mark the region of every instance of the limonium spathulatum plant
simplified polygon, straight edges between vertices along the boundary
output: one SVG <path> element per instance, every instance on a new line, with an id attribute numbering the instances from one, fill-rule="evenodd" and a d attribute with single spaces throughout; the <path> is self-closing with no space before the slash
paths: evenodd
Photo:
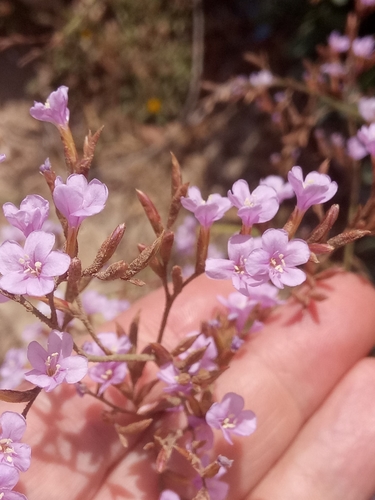
<path id="1" fill-rule="evenodd" d="M 97 179 L 89 180 L 90 167 L 100 132 L 86 136 L 82 157 L 78 153 L 69 127 L 68 88 L 62 86 L 50 95 L 45 104 L 35 103 L 31 110 L 33 118 L 51 123 L 60 131 L 67 168 L 57 176 L 48 158 L 40 168 L 51 195 L 49 201 L 39 194 L 29 194 L 18 207 L 10 202 L 4 204 L 3 212 L 12 229 L 20 233 L 18 240 L 8 238 L 0 246 L 0 291 L 3 301 L 14 300 L 39 319 L 22 336 L 30 342 L 26 350 L 9 351 L 0 372 L 1 379 L 0 400 L 27 402 L 22 414 L 6 411 L 0 418 L 0 496 L 4 499 L 26 499 L 24 495 L 13 490 L 20 476 L 30 466 L 30 447 L 21 441 L 26 428 L 26 419 L 41 392 L 57 394 L 50 404 L 59 400 L 62 384 L 75 391 L 78 406 L 81 398 L 93 398 L 103 404 L 105 422 L 112 423 L 122 445 L 127 448 L 130 435 L 141 435 L 146 429 L 152 441 L 145 447 L 155 470 L 160 476 L 160 491 L 154 492 L 161 500 L 196 499 L 226 500 L 231 493 L 225 478 L 228 467 L 239 465 L 216 451 L 221 439 L 230 445 L 241 439 L 250 439 L 257 426 L 256 409 L 247 408 L 242 394 L 229 392 L 215 402 L 214 383 L 253 336 L 262 334 L 263 325 L 272 309 L 284 303 L 278 296 L 279 289 L 302 296 L 304 305 L 318 275 L 320 260 L 326 260 L 335 249 L 368 233 L 366 227 L 345 229 L 343 233 L 329 238 L 329 233 L 337 216 L 338 206 L 333 204 L 325 214 L 322 204 L 331 201 L 339 187 L 328 175 L 325 164 L 317 171 L 303 174 L 301 167 L 295 166 L 289 171 L 287 183 L 281 176 L 268 176 L 251 188 L 245 179 L 238 179 L 226 195 L 215 193 L 204 199 L 199 188 L 183 183 L 179 163 L 172 154 L 172 193 L 169 210 L 165 222 L 150 198 L 140 190 L 136 193 L 155 234 L 155 240 L 148 245 L 139 244 L 139 256 L 129 263 L 114 256 L 125 232 L 125 223 L 116 227 L 100 246 L 93 261 L 84 267 L 77 241 L 79 230 L 86 220 L 104 210 L 108 196 L 107 186 Z M 115 316 L 130 306 L 127 300 L 107 297 L 95 289 L 95 283 L 118 280 L 129 285 L 144 284 L 136 275 L 148 265 L 160 279 L 165 293 L 165 305 L 160 324 L 151 342 L 141 338 L 137 316 L 125 332 Z M 228 297 L 218 296 L 218 314 L 169 347 L 164 344 L 164 334 L 170 312 L 176 299 L 189 283 L 204 272 L 211 279 L 231 280 L 234 290 Z M 212 224 L 220 225 L 229 210 L 236 223 L 228 238 L 227 256 L 208 257 Z M 186 470 L 183 496 L 168 479 L 177 473 L 172 453 L 179 454 Z M 314 208 L 320 215 L 317 225 L 303 240 L 298 233 L 305 213 Z M 296 196 L 296 205 L 282 227 L 275 223 L 281 203 Z M 274 80 L 272 74 L 262 73 L 251 78 L 251 85 L 259 85 L 264 93 Z M 188 276 L 172 259 L 187 260 L 196 240 L 195 261 Z M 192 213 L 176 234 L 176 253 L 172 252 L 175 224 L 182 208 Z M 346 51 L 347 40 L 335 35 L 330 36 L 331 49 L 339 53 Z M 48 218 L 55 211 L 62 227 L 59 238 L 45 228 L 54 226 Z M 115 320 L 116 327 L 97 332 L 97 316 Z M 133 414 L 131 426 L 118 425 L 118 415 Z M 170 416 L 178 414 L 179 428 L 164 425 Z M 20 380 L 30 385 L 26 390 L 15 390 Z M 91 339 L 82 341 L 82 326 Z M 32 491 L 26 491 L 29 500 L 36 500 Z M 145 371 L 151 363 L 154 369 Z"/>

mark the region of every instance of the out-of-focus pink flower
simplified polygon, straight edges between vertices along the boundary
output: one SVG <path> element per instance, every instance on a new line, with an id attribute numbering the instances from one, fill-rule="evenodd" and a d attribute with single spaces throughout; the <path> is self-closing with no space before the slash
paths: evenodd
<path id="1" fill-rule="evenodd" d="M 368 35 L 370 36 L 361 37 L 354 39 L 352 43 L 352 51 L 357 57 L 361 57 L 367 59 L 373 54 L 375 46 L 375 41 L 372 35 Z"/>
<path id="2" fill-rule="evenodd" d="M 27 359 L 26 350 L 22 348 L 12 348 L 7 351 L 5 355 L 4 360 L 0 367 L 0 389 L 14 389 L 19 386 L 24 379 L 25 370 L 25 366 Z"/>
<path id="3" fill-rule="evenodd" d="M 101 385 L 98 391 L 98 396 L 102 395 L 107 388 L 111 385 L 119 384 L 124 381 L 127 374 L 127 366 L 125 362 L 119 362 L 112 361 L 108 362 L 103 362 L 97 363 L 92 367 L 90 368 L 88 373 L 90 378 L 94 381 Z"/>
<path id="4" fill-rule="evenodd" d="M 342 35 L 337 31 L 332 31 L 328 38 L 328 44 L 329 46 L 334 52 L 339 53 L 345 52 L 349 50 L 350 46 L 350 40 L 348 36 Z"/>
<path id="5" fill-rule="evenodd" d="M 274 77 L 270 71 L 268 70 L 262 70 L 258 72 L 254 72 L 250 74 L 249 79 L 250 84 L 255 87 L 267 87 L 271 85 L 274 81 Z"/>
<path id="6" fill-rule="evenodd" d="M 357 137 L 362 144 L 363 144 L 367 151 L 371 156 L 375 156 L 375 123 L 372 123 L 368 126 L 363 125 L 359 131 L 357 133 Z"/>
<path id="7" fill-rule="evenodd" d="M 178 227 L 175 232 L 175 236 L 174 241 L 176 248 L 179 255 L 191 255 L 194 251 L 196 239 L 196 235 L 197 219 L 191 215 L 187 215 L 184 219 L 182 223 Z"/>
<path id="8" fill-rule="evenodd" d="M 51 164 L 49 158 L 46 158 L 45 162 L 39 167 L 39 169 L 40 173 L 49 172 L 51 171 Z"/>
<path id="9" fill-rule="evenodd" d="M 39 195 L 29 195 L 21 202 L 19 210 L 13 203 L 8 202 L 3 205 L 3 211 L 4 215 L 10 224 L 21 230 L 26 237 L 32 232 L 41 229 L 49 214 L 49 202 Z"/>
<path id="10" fill-rule="evenodd" d="M 168 489 L 169 490 L 163 490 L 163 491 L 160 495 L 159 500 L 180 500 L 180 496 L 178 494 L 173 491 Z"/>
<path id="11" fill-rule="evenodd" d="M 26 429 L 26 421 L 24 417 L 16 412 L 6 411 L 0 417 L 0 463 L 9 465 L 22 472 L 26 471 L 30 466 L 30 462 L 31 450 L 29 445 L 20 442 Z"/>
<path id="12" fill-rule="evenodd" d="M 343 135 L 341 133 L 335 132 L 330 135 L 330 141 L 332 145 L 338 148 L 344 148 L 345 144 L 345 139 Z"/>
<path id="13" fill-rule="evenodd" d="M 192 416 L 188 416 L 188 421 L 189 425 L 192 429 L 193 433 L 193 437 L 192 441 L 198 441 L 205 442 L 200 448 L 201 451 L 207 450 L 207 451 L 212 449 L 214 442 L 214 437 L 213 432 L 210 426 L 206 423 L 205 419 Z"/>
<path id="14" fill-rule="evenodd" d="M 5 154 L 1 154 L 0 152 L 0 163 L 6 160 L 6 156 Z"/>
<path id="15" fill-rule="evenodd" d="M 38 120 L 52 123 L 58 127 L 67 127 L 69 122 L 69 110 L 67 106 L 68 102 L 68 87 L 64 86 L 60 86 L 57 90 L 51 93 L 44 104 L 38 102 L 34 102 L 34 106 L 29 110 L 32 117 Z"/>
<path id="16" fill-rule="evenodd" d="M 67 219 L 69 226 L 78 228 L 83 220 L 90 216 L 98 213 L 103 210 L 108 197 L 108 187 L 97 179 L 93 179 L 89 184 L 83 174 L 72 174 L 67 179 L 66 184 L 64 184 L 62 178 L 58 176 L 55 182 L 55 188 L 53 194 L 54 201 L 57 208 Z"/>
<path id="17" fill-rule="evenodd" d="M 236 320 L 236 327 L 238 332 L 242 332 L 249 317 L 249 316 L 255 305 L 255 302 L 241 293 L 239 292 L 234 292 L 230 294 L 226 300 L 224 297 L 218 296 L 218 300 L 228 309 L 228 320 Z"/>
<path id="18" fill-rule="evenodd" d="M 214 339 L 211 337 L 207 337 L 202 333 L 194 342 L 188 350 L 178 356 L 180 359 L 184 359 L 194 351 L 202 348 L 206 347 L 203 357 L 198 361 L 190 366 L 188 371 L 190 375 L 195 375 L 200 369 L 213 370 L 217 369 L 217 365 L 214 360 L 217 358 L 218 353 Z M 193 332 L 188 335 L 190 336 L 195 335 L 199 332 Z"/>
<path id="19" fill-rule="evenodd" d="M 228 190 L 228 198 L 234 206 L 238 208 L 238 215 L 246 226 L 251 226 L 256 223 L 262 223 L 271 220 L 275 215 L 280 207 L 275 189 L 266 185 L 259 185 L 251 194 L 248 184 L 245 180 L 240 179 L 233 184 L 232 191 Z"/>
<path id="20" fill-rule="evenodd" d="M 234 287 L 241 292 L 246 293 L 247 285 L 252 286 L 256 285 L 257 281 L 250 277 L 246 272 L 245 266 L 248 257 L 253 250 L 261 244 L 259 239 L 246 235 L 233 235 L 228 242 L 228 253 L 229 259 L 207 259 L 206 262 L 205 271 L 207 276 L 212 279 L 231 279 Z"/>
<path id="21" fill-rule="evenodd" d="M 27 500 L 26 496 L 18 492 L 12 491 L 14 487 L 17 483 L 19 479 L 19 474 L 18 470 L 11 466 L 4 463 L 0 463 L 0 490 L 1 500 Z"/>
<path id="22" fill-rule="evenodd" d="M 347 141 L 347 151 L 349 156 L 355 160 L 360 160 L 362 159 L 369 154 L 366 148 L 363 144 L 358 138 L 357 136 L 352 136 L 354 137 L 350 137 Z"/>
<path id="23" fill-rule="evenodd" d="M 321 174 L 315 171 L 309 173 L 304 180 L 302 169 L 298 166 L 294 166 L 288 174 L 288 179 L 293 188 L 297 198 L 297 206 L 299 209 L 304 211 L 313 205 L 324 203 L 332 198 L 336 194 L 338 187 L 337 183 L 331 180 L 329 176 L 325 174 Z"/>
<path id="24" fill-rule="evenodd" d="M 344 76 L 347 72 L 347 71 L 346 67 L 342 64 L 337 62 L 334 62 L 330 63 L 326 63 L 321 65 L 319 70 L 323 73 L 328 74 L 331 76 L 336 77 L 340 77 Z"/>
<path id="25" fill-rule="evenodd" d="M 71 384 L 78 382 L 87 374 L 88 368 L 87 360 L 84 356 L 76 355 L 71 355 L 73 348 L 73 340 L 70 334 L 66 332 L 60 332 L 56 330 L 52 330 L 49 336 L 46 350 L 36 341 L 31 342 L 28 347 L 28 357 L 33 369 L 25 374 L 25 379 L 49 392 L 53 390 L 58 385 L 64 382 Z"/>
<path id="26" fill-rule="evenodd" d="M 197 187 L 193 186 L 188 189 L 188 197 L 181 197 L 181 203 L 184 208 L 192 212 L 201 225 L 207 228 L 211 226 L 214 221 L 221 219 L 227 210 L 231 207 L 231 203 L 227 198 L 217 194 L 210 194 L 206 202 L 202 197 L 200 191 Z"/>
<path id="27" fill-rule="evenodd" d="M 220 403 L 215 403 L 211 406 L 206 415 L 206 421 L 209 426 L 215 429 L 221 429 L 225 439 L 228 443 L 233 444 L 231 437 L 231 434 L 242 436 L 250 436 L 256 429 L 256 415 L 250 410 L 243 410 L 244 404 L 244 399 L 238 394 L 232 392 L 226 394 Z"/>
<path id="28" fill-rule="evenodd" d="M 24 235 L 20 230 L 13 226 L 7 224 L 0 227 L 0 241 L 3 242 L 7 240 L 13 240 L 19 243 L 23 243 L 25 241 L 25 237 Z"/>
<path id="29" fill-rule="evenodd" d="M 274 175 L 270 175 L 265 178 L 260 180 L 260 185 L 264 185 L 273 188 L 276 192 L 277 197 L 279 204 L 286 199 L 292 198 L 294 196 L 294 192 L 292 187 L 289 182 L 285 182 L 281 176 Z"/>
<path id="30" fill-rule="evenodd" d="M 83 308 L 87 314 L 94 314 L 99 313 L 103 315 L 104 319 L 109 321 L 115 318 L 117 315 L 126 310 L 130 307 L 130 303 L 126 300 L 116 299 L 111 299 L 100 293 L 94 290 L 88 290 L 83 293 L 81 297 Z"/>
<path id="31" fill-rule="evenodd" d="M 282 289 L 284 285 L 291 286 L 296 286 L 305 281 L 306 277 L 305 273 L 301 270 L 295 267 L 305 263 L 309 260 L 310 255 L 310 251 L 306 242 L 302 240 L 296 239 L 289 241 L 287 232 L 282 229 L 268 229 L 262 236 L 262 247 L 254 250 L 250 254 L 247 259 L 246 266 L 246 270 L 255 280 L 264 283 L 270 279 L 275 286 Z"/>
<path id="32" fill-rule="evenodd" d="M 104 332 L 97 335 L 99 339 L 103 346 L 110 350 L 114 354 L 123 354 L 127 353 L 131 349 L 132 345 L 129 339 L 126 335 L 119 336 L 113 332 Z M 95 341 L 91 341 L 89 342 L 85 342 L 82 347 L 84 351 L 88 354 L 92 355 L 101 356 L 105 354 Z"/>
<path id="33" fill-rule="evenodd" d="M 6 241 L 0 247 L 0 271 L 3 275 L 0 279 L 0 287 L 9 292 L 20 295 L 25 294 L 39 297 L 52 292 L 55 286 L 54 277 L 62 275 L 68 270 L 70 263 L 70 258 L 67 254 L 60 252 L 52 251 L 55 241 L 55 235 L 41 231 L 34 231 L 27 237 L 23 248 L 17 243 L 13 241 Z"/>
<path id="34" fill-rule="evenodd" d="M 185 381 L 181 382 L 180 379 L 181 372 L 171 363 L 167 363 L 161 367 L 156 376 L 162 381 L 166 383 L 167 385 L 163 390 L 168 393 L 177 392 L 190 393 L 192 386 L 190 380 Z"/>
<path id="35" fill-rule="evenodd" d="M 375 121 L 375 98 L 373 97 L 369 98 L 365 97 L 363 97 L 359 99 L 358 104 L 358 109 L 363 119 L 370 123 Z"/>

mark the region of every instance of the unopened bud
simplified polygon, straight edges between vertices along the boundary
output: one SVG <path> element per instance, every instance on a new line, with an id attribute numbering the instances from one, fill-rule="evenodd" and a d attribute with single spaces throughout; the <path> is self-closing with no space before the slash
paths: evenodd
<path id="1" fill-rule="evenodd" d="M 160 215 L 155 206 L 149 197 L 144 193 L 140 190 L 136 189 L 137 196 L 156 235 L 159 236 L 163 231 L 163 227 Z"/>
<path id="2" fill-rule="evenodd" d="M 330 239 L 326 242 L 335 249 L 336 249 L 345 245 L 353 242 L 363 237 L 371 234 L 371 231 L 363 230 L 353 229 L 340 234 Z"/>
<path id="3" fill-rule="evenodd" d="M 121 241 L 125 231 L 127 225 L 123 224 L 118 225 L 108 238 L 103 242 L 92 264 L 87 268 L 83 272 L 83 276 L 88 276 L 98 272 L 108 260 L 112 257 Z"/>
<path id="4" fill-rule="evenodd" d="M 105 271 L 96 273 L 92 275 L 99 279 L 105 281 L 109 281 L 114 280 L 120 278 L 122 278 L 128 270 L 129 268 L 129 264 L 128 264 L 124 261 L 119 261 L 110 265 Z"/>
<path id="5" fill-rule="evenodd" d="M 311 234 L 307 241 L 308 244 L 316 243 L 324 239 L 333 226 L 336 221 L 339 214 L 339 205 L 334 203 L 329 209 L 325 215 L 323 219 Z"/>
<path id="6" fill-rule="evenodd" d="M 190 183 L 186 183 L 179 186 L 172 198 L 171 203 L 169 210 L 167 225 L 167 229 L 171 228 L 176 220 L 178 215 L 181 208 L 181 201 L 180 201 L 182 196 L 186 196 L 188 189 Z"/>

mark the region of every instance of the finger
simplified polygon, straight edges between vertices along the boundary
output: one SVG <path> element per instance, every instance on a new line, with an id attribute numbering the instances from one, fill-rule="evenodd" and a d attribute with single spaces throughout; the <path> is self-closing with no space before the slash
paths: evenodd
<path id="1" fill-rule="evenodd" d="M 218 446 L 220 453 L 239 460 L 239 466 L 231 468 L 226 478 L 232 483 L 231 498 L 242 498 L 252 489 L 279 458 L 294 438 L 304 423 L 321 404 L 340 379 L 356 362 L 367 354 L 373 344 L 375 317 L 375 292 L 370 284 L 352 275 L 337 275 L 326 282 L 332 288 L 327 299 L 317 305 L 319 322 L 315 322 L 306 310 L 300 317 L 295 313 L 302 307 L 290 305 L 282 308 L 258 336 L 247 344 L 242 354 L 217 383 L 217 394 L 219 401 L 225 393 L 234 390 L 245 397 L 245 408 L 253 410 L 258 418 L 258 429 L 250 438 L 237 439 L 233 448 L 223 442 Z"/>
<path id="2" fill-rule="evenodd" d="M 375 360 L 370 358 L 361 361 L 346 375 L 322 406 L 306 424 L 286 453 L 248 497 L 248 500 L 286 500 L 314 499 L 337 500 L 368 500 L 375 489 L 375 477 L 374 473 L 375 451 L 374 443 L 375 437 L 374 417 L 375 413 Z"/>

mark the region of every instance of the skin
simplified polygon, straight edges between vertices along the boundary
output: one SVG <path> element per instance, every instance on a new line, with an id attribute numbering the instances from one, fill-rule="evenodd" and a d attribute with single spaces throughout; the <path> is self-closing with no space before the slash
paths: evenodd
<path id="1" fill-rule="evenodd" d="M 375 359 L 366 357 L 375 341 L 375 291 L 368 282 L 351 274 L 337 274 L 319 285 L 319 291 L 328 297 L 317 304 L 317 316 L 313 317 L 293 301 L 275 312 L 263 330 L 249 341 L 233 361 L 230 368 L 215 384 L 218 401 L 228 392 L 234 391 L 244 396 L 246 409 L 254 410 L 258 419 L 258 428 L 253 435 L 243 438 L 234 437 L 234 446 L 229 446 L 217 432 L 217 452 L 235 460 L 224 479 L 231 484 L 229 496 L 230 500 L 343 500 L 368 500 L 375 491 Z M 32 464 L 14 490 L 25 493 L 29 500 L 110 500 L 124 499 L 157 500 L 159 495 L 158 479 L 150 464 L 150 453 L 143 450 L 147 436 L 132 441 L 128 450 L 122 448 L 112 426 L 101 420 L 103 405 L 88 397 L 77 399 L 74 388 L 65 385 L 48 394 L 41 394 L 27 417 L 28 427 L 23 441 L 32 445 Z M 165 336 L 165 345 L 170 348 L 185 334 L 198 327 L 201 319 L 207 319 L 217 306 L 216 295 L 231 293 L 231 284 L 202 277 L 190 284 L 175 303 Z M 148 312 L 141 317 L 140 329 L 144 342 L 155 340 L 155 332 L 162 313 L 163 295 L 157 290 L 141 300 L 118 319 L 125 329 L 138 310 Z M 21 406 L 1 404 L 1 410 L 23 411 Z"/>

